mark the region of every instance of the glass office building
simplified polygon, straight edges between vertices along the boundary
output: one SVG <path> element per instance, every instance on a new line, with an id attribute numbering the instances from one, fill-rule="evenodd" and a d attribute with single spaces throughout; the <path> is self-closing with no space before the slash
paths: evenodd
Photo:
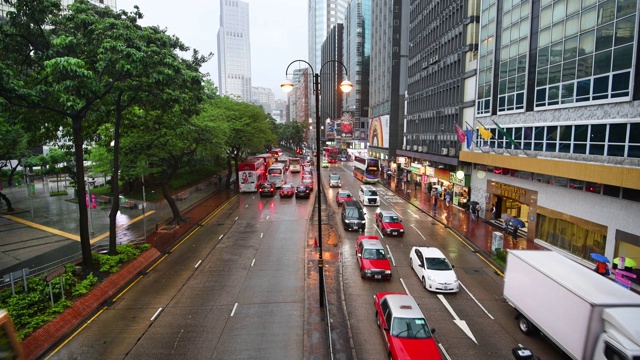
<path id="1" fill-rule="evenodd" d="M 638 83 L 638 0 L 481 0 L 480 40 L 478 54 L 478 74 L 473 145 L 470 151 L 462 151 L 459 159 L 473 163 L 472 186 L 486 209 L 496 202 L 500 213 L 507 213 L 526 222 L 529 236 L 544 245 L 556 247 L 588 260 L 590 251 L 604 253 L 611 258 L 619 256 L 640 257 L 640 227 L 635 219 L 640 212 L 640 88 L 633 85 Z"/>

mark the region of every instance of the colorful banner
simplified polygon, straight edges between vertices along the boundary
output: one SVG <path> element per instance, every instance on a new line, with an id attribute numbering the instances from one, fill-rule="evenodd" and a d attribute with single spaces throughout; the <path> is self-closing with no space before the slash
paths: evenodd
<path id="1" fill-rule="evenodd" d="M 344 139 L 352 139 L 353 137 L 353 112 L 349 111 L 345 111 L 342 113 L 341 122 L 341 138 Z"/>

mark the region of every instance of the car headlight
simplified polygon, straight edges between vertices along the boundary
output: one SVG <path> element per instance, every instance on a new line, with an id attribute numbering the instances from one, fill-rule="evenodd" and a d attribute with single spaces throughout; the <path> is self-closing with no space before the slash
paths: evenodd
<path id="1" fill-rule="evenodd" d="M 365 270 L 365 274 L 370 275 L 371 274 L 371 270 L 370 269 L 366 269 L 368 270 Z"/>
<path id="2" fill-rule="evenodd" d="M 385 270 L 385 274 L 387 275 L 391 274 L 391 270 Z"/>

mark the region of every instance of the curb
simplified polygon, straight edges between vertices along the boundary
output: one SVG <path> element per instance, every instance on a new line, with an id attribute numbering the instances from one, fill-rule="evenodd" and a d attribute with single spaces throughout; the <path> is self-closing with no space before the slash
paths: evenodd
<path id="1" fill-rule="evenodd" d="M 146 268 L 162 254 L 156 248 L 150 248 L 133 261 L 126 265 L 118 272 L 110 276 L 87 294 L 75 301 L 71 307 L 67 309 L 55 319 L 37 330 L 24 340 L 22 343 L 25 359 L 36 359 L 61 339 L 72 331 L 89 318 L 97 309 L 102 304 L 126 285 Z"/>

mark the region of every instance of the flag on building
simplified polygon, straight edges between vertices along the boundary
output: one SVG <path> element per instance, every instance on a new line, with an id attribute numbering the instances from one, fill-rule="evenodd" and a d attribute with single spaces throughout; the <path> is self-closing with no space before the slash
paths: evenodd
<path id="1" fill-rule="evenodd" d="M 517 145 L 514 139 L 499 125 L 494 121 L 493 122 L 496 126 L 499 132 L 509 141 L 510 145 L 514 146 L 518 146 Z"/>
<path id="2" fill-rule="evenodd" d="M 469 149 L 471 148 L 473 139 L 473 130 L 468 127 L 470 126 L 466 125 L 466 131 L 465 129 L 466 137 L 466 148 Z"/>
<path id="3" fill-rule="evenodd" d="M 463 130 L 456 124 L 455 126 L 458 138 L 461 143 L 464 143 L 465 141 L 466 136 Z"/>
<path id="4" fill-rule="evenodd" d="M 490 131 L 486 129 L 480 124 L 479 123 L 478 127 L 480 134 L 484 140 L 487 140 L 493 137 L 493 135 Z"/>

